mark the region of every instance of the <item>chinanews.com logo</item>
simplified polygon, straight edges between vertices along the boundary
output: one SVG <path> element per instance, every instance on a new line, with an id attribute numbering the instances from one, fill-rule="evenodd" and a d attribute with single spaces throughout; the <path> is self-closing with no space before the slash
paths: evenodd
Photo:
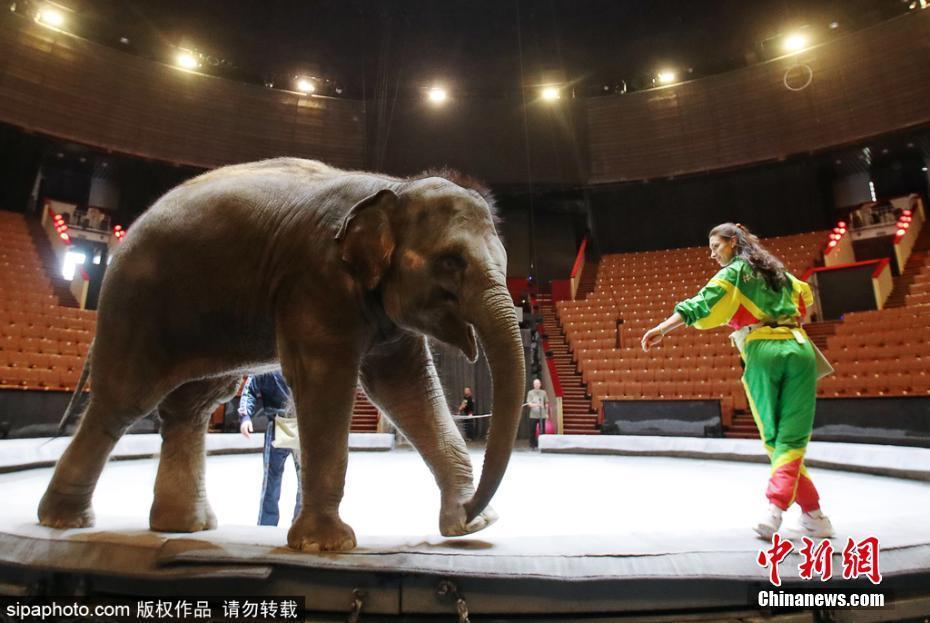
<path id="1" fill-rule="evenodd" d="M 782 587 L 780 567 L 792 552 L 797 552 L 801 562 L 797 565 L 798 577 L 802 580 L 824 583 L 834 577 L 849 580 L 867 579 L 875 587 L 883 581 L 880 569 L 880 545 L 877 537 L 869 536 L 857 541 L 849 536 L 840 553 L 829 538 L 818 542 L 806 536 L 801 538 L 801 548 L 796 548 L 794 543 L 775 532 L 770 547 L 759 551 L 756 558 L 757 565 L 768 570 L 769 582 L 774 587 Z M 802 588 L 796 591 L 778 590 L 762 590 L 758 592 L 757 602 L 760 607 L 778 608 L 783 607 L 827 608 L 862 607 L 885 607 L 884 593 L 810 592 Z M 834 569 L 834 554 L 841 554 L 839 560 L 841 568 Z"/>

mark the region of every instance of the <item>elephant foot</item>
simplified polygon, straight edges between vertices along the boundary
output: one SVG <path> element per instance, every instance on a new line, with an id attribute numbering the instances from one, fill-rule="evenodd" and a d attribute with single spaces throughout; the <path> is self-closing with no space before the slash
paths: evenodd
<path id="1" fill-rule="evenodd" d="M 466 512 L 463 501 L 444 504 L 440 514 L 440 533 L 444 536 L 462 536 L 483 530 L 496 522 L 499 517 L 497 513 L 489 506 L 470 522 L 466 523 Z"/>
<path id="2" fill-rule="evenodd" d="M 154 503 L 150 512 L 150 530 L 158 532 L 171 532 L 188 533 L 214 529 L 217 525 L 216 518 L 208 502 L 204 500 L 192 506 L 185 505 Z"/>
<path id="3" fill-rule="evenodd" d="M 323 516 L 301 513 L 294 522 L 288 532 L 287 542 L 290 548 L 307 552 L 346 551 L 356 548 L 357 542 L 353 529 L 337 516 Z"/>
<path id="4" fill-rule="evenodd" d="M 82 528 L 93 527 L 95 519 L 91 503 L 91 496 L 83 494 L 65 494 L 57 492 L 49 488 L 42 497 L 38 509 L 38 517 L 40 525 L 57 529 Z"/>

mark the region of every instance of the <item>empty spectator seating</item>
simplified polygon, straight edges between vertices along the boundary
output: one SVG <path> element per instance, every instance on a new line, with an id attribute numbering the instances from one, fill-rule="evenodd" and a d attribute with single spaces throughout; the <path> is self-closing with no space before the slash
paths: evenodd
<path id="1" fill-rule="evenodd" d="M 833 362 L 836 373 L 822 381 L 817 389 L 822 397 L 891 396 L 930 395 L 930 254 L 925 254 L 917 260 L 918 268 L 904 299 L 904 306 L 847 314 L 837 327 L 835 335 L 828 338 L 826 355 Z"/>
<path id="2" fill-rule="evenodd" d="M 906 306 L 915 306 L 930 305 L 930 254 L 926 254 L 921 263 L 918 273 L 914 276 L 914 280 L 906 297 Z"/>
<path id="3" fill-rule="evenodd" d="M 911 304 L 911 300 L 905 307 L 847 314 L 837 328 L 835 335 L 829 337 L 826 353 L 837 373 L 822 380 L 818 387 L 819 396 L 827 397 L 930 395 L 930 305 Z"/>
<path id="4" fill-rule="evenodd" d="M 22 215 L 0 211 L 0 390 L 49 390 L 72 391 L 79 379 L 96 326 L 96 312 L 61 306 L 53 291 L 49 268 L 44 266 Z M 377 429 L 378 413 L 359 388 L 351 430 L 357 432 L 372 432 Z"/>
<path id="5" fill-rule="evenodd" d="M 53 292 L 51 278 L 46 270 L 36 249 L 23 216 L 19 214 L 0 211 L 0 388 L 7 389 L 72 390 L 78 379 L 89 345 L 94 335 L 96 319 L 95 312 L 60 306 L 58 299 Z"/>

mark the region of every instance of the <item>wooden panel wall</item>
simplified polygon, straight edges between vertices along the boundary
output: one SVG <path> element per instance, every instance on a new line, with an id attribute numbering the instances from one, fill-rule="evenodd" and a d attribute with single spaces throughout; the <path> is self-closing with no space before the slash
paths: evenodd
<path id="1" fill-rule="evenodd" d="M 543 132 L 536 141 L 536 122 L 530 124 L 530 177 L 534 182 L 599 183 L 661 178 L 736 167 L 858 142 L 879 135 L 930 122 L 930 10 L 915 12 L 816 47 L 798 55 L 662 89 L 580 101 L 579 113 L 561 121 L 562 133 Z M 364 102 L 305 96 L 189 73 L 49 30 L 4 11 L 0 13 L 0 121 L 46 134 L 135 155 L 201 167 L 286 155 L 316 158 L 347 169 L 368 167 Z M 462 152 L 461 141 L 451 141 L 456 156 L 423 139 L 423 122 L 405 124 L 403 114 L 397 118 L 381 169 L 401 173 L 448 162 L 495 183 L 527 183 L 527 157 L 518 114 L 506 149 L 472 140 Z M 797 60 L 811 68 L 814 78 L 806 89 L 796 92 L 784 88 L 784 74 Z M 465 114 L 452 122 L 449 137 L 475 136 L 473 118 Z"/>
<path id="2" fill-rule="evenodd" d="M 344 168 L 363 168 L 365 164 L 364 104 L 358 101 L 304 96 L 187 72 L 44 28 L 4 11 L 0 13 L 0 120 L 35 131 L 111 150 L 175 163 L 207 167 L 285 155 L 313 158 Z"/>
<path id="3" fill-rule="evenodd" d="M 619 96 L 592 98 L 587 101 L 592 183 L 661 178 L 763 162 L 850 143 L 901 129 L 930 124 L 930 10 L 917 11 L 810 49 L 797 55 L 678 85 Z M 799 63 L 813 70 L 809 87 L 795 92 L 784 85 L 786 72 Z"/>
<path id="4" fill-rule="evenodd" d="M 449 100 L 442 108 L 434 108 L 420 100 L 400 100 L 385 127 L 378 129 L 373 115 L 369 124 L 370 153 L 382 156 L 371 161 L 374 168 L 399 175 L 408 175 L 439 166 L 447 166 L 460 170 L 491 184 L 583 184 L 587 178 L 587 156 L 584 150 L 584 136 L 579 130 L 585 128 L 583 100 L 564 99 L 553 105 L 540 102 L 534 95 L 525 103 L 517 96 L 499 98 L 475 97 Z M 381 151 L 378 145 L 379 137 L 382 142 Z"/>

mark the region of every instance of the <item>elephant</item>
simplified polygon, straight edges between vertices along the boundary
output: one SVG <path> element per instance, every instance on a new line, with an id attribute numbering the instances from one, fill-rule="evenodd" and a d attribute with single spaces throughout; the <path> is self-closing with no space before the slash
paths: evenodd
<path id="1" fill-rule="evenodd" d="M 346 474 L 352 405 L 358 383 L 420 453 L 441 492 L 439 530 L 443 536 L 462 536 L 485 528 L 498 518 L 489 504 L 506 471 L 515 440 L 525 381 L 523 350 L 513 302 L 506 285 L 506 253 L 496 229 L 497 218 L 490 197 L 445 178 L 429 175 L 407 178 L 340 170 L 314 160 L 279 158 L 213 169 L 170 190 L 137 219 L 113 254 L 103 280 L 98 304 L 97 329 L 82 376 L 93 387 L 76 433 L 58 462 L 38 508 L 39 524 L 59 529 L 93 526 L 92 493 L 115 444 L 134 421 L 157 408 L 162 420 L 160 455 L 149 518 L 150 529 L 163 532 L 196 532 L 217 526 L 204 487 L 205 435 L 211 411 L 234 396 L 242 375 L 280 367 L 293 393 L 300 437 L 303 503 L 286 536 L 290 548 L 306 551 L 342 551 L 356 547 L 355 533 L 339 516 Z M 427 344 L 428 335 L 458 348 L 473 362 L 481 342 L 491 369 L 493 390 L 491 426 L 480 480 L 475 488 L 469 454 L 446 403 Z"/>

